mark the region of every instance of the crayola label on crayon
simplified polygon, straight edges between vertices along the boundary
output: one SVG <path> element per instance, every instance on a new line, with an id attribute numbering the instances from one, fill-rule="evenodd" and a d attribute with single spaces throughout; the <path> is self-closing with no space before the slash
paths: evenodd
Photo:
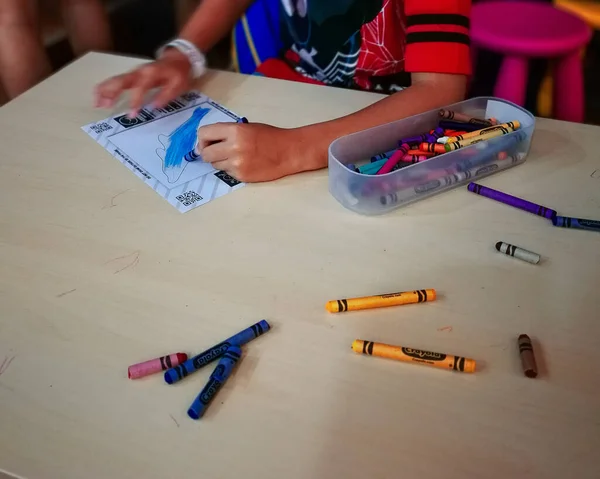
<path id="1" fill-rule="evenodd" d="M 215 378 L 216 377 L 211 377 L 202 393 L 199 397 L 200 400 L 203 404 L 208 405 L 216 394 L 222 385 L 222 382 Z"/>
<path id="2" fill-rule="evenodd" d="M 494 164 L 481 168 L 476 171 L 475 176 L 477 176 L 493 172 L 499 168 L 497 164 Z"/>
<path id="3" fill-rule="evenodd" d="M 223 343 L 217 346 L 209 351 L 207 354 L 196 357 L 193 361 L 194 367 L 198 369 L 218 358 L 224 354 L 227 350 L 230 345 L 229 343 Z"/>
<path id="4" fill-rule="evenodd" d="M 392 298 L 412 295 L 416 293 L 418 298 L 418 302 L 423 302 L 428 300 L 428 295 L 426 290 L 416 290 L 418 291 L 408 292 L 402 292 L 392 293 L 380 295 L 381 298 Z"/>
<path id="5" fill-rule="evenodd" d="M 446 359 L 446 354 L 438 353 L 410 348 L 402 347 L 401 349 L 403 353 L 409 356 L 417 359 L 433 361 L 441 361 Z"/>
<path id="6" fill-rule="evenodd" d="M 600 228 L 600 221 L 583 219 L 578 219 L 578 223 L 583 226 L 594 228 Z"/>
<path id="7" fill-rule="evenodd" d="M 419 185 L 414 188 L 415 193 L 421 194 L 435 189 L 439 187 L 441 184 L 439 180 L 433 180 L 429 182 L 422 185 Z"/>

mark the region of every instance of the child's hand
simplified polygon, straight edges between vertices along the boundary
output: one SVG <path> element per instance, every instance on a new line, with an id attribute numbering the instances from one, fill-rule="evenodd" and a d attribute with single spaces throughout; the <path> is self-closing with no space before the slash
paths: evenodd
<path id="1" fill-rule="evenodd" d="M 301 140 L 299 130 L 293 129 L 283 129 L 257 123 L 252 124 L 219 123 L 200 127 L 198 131 L 198 143 L 195 151 L 200 154 L 205 162 L 211 163 L 214 168 L 225 171 L 233 177 L 243 182 L 259 182 L 273 180 L 308 169 L 304 167 Z"/>
<path id="2" fill-rule="evenodd" d="M 156 88 L 160 89 L 153 101 L 154 107 L 162 107 L 170 101 L 191 88 L 191 66 L 186 56 L 174 49 L 166 50 L 159 60 L 142 66 L 128 73 L 110 78 L 99 84 L 95 90 L 95 107 L 111 108 L 119 98 L 121 94 L 127 90 L 131 90 L 130 106 L 131 110 L 130 116 L 136 116 L 139 110 L 143 106 L 145 97 L 149 90 Z"/>

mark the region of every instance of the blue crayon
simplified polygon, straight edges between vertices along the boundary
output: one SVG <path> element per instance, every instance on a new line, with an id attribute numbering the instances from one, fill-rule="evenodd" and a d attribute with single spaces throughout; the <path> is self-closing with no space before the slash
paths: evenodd
<path id="1" fill-rule="evenodd" d="M 271 328 L 269 324 L 265 319 L 240 332 L 224 341 L 201 353 L 191 358 L 179 365 L 164 372 L 164 380 L 169 384 L 173 384 L 177 382 L 211 362 L 224 355 L 228 348 L 234 345 L 241 346 L 263 334 Z"/>
<path id="2" fill-rule="evenodd" d="M 196 398 L 189 408 L 187 413 L 190 418 L 197 420 L 201 418 L 209 404 L 214 398 L 220 389 L 230 376 L 236 364 L 242 356 L 242 351 L 240 347 L 236 346 L 230 346 L 224 354 L 209 379 L 207 383 L 200 393 Z"/>
<path id="3" fill-rule="evenodd" d="M 190 162 L 192 162 L 197 160 L 202 157 L 192 149 L 191 151 L 184 155 L 184 160 Z"/>
<path id="4" fill-rule="evenodd" d="M 462 131 L 470 132 L 480 130 L 487 127 L 480 124 L 476 124 L 468 123 L 458 122 L 447 120 L 441 120 L 439 123 L 439 127 L 449 130 Z"/>
<path id="5" fill-rule="evenodd" d="M 196 161 L 197 160 L 201 158 L 201 155 L 200 155 L 194 151 L 196 150 L 192 150 L 185 155 L 184 156 L 184 160 L 190 162 Z M 244 117 L 242 117 L 237 120 L 236 119 L 236 123 L 248 123 L 248 120 Z"/>
<path id="6" fill-rule="evenodd" d="M 388 159 L 395 153 L 396 149 L 395 149 L 387 152 L 376 155 L 372 157 L 371 158 L 371 162 L 376 162 L 380 160 L 383 160 Z"/>
<path id="7" fill-rule="evenodd" d="M 359 171 L 357 167 L 353 164 L 347 164 L 346 167 L 352 171 L 358 172 Z"/>
<path id="8" fill-rule="evenodd" d="M 566 228 L 580 229 L 600 232 L 600 221 L 580 218 L 576 218 L 560 216 L 555 216 L 552 220 L 553 225 L 556 226 Z"/>

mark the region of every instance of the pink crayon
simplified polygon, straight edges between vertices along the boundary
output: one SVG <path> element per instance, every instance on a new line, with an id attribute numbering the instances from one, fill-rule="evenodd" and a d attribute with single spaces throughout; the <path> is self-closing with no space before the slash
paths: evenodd
<path id="1" fill-rule="evenodd" d="M 407 143 L 403 143 L 394 153 L 375 175 L 380 175 L 385 174 L 390 172 L 396 164 L 400 162 L 410 149 L 410 145 Z"/>
<path id="2" fill-rule="evenodd" d="M 188 358 L 187 354 L 183 353 L 174 353 L 169 355 L 147 361 L 129 366 L 128 371 L 128 377 L 131 379 L 136 379 L 172 368 L 186 361 Z"/>

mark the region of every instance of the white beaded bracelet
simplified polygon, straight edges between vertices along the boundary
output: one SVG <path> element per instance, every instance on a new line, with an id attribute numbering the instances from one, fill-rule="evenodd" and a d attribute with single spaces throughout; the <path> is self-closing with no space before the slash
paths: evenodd
<path id="1" fill-rule="evenodd" d="M 161 56 L 164 51 L 168 48 L 175 48 L 186 56 L 191 66 L 191 74 L 193 79 L 196 79 L 202 76 L 206 71 L 206 56 L 192 43 L 183 39 L 175 39 L 164 45 L 156 53 L 157 58 Z"/>

